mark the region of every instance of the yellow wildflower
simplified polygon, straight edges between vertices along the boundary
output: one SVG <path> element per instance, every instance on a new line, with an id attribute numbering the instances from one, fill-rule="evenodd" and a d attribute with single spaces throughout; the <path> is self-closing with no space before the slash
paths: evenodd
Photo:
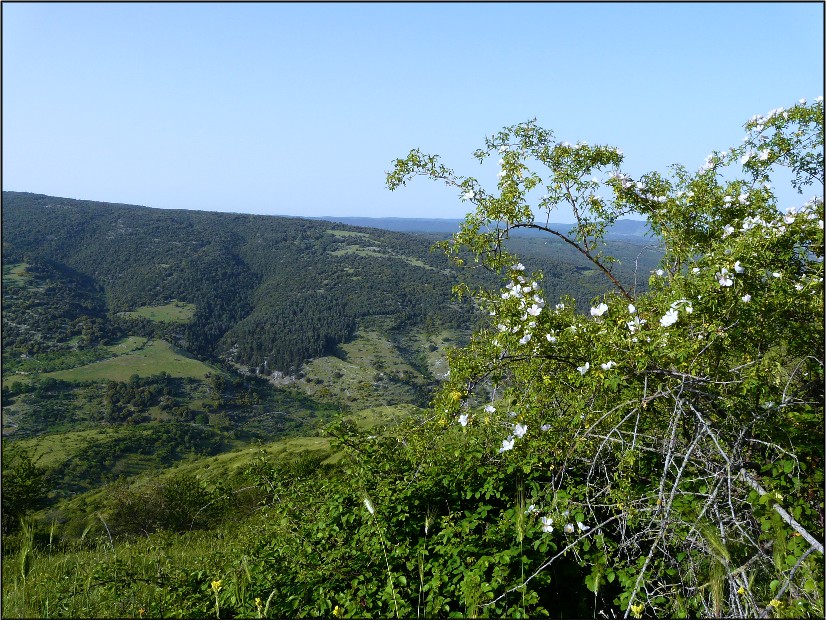
<path id="1" fill-rule="evenodd" d="M 782 602 L 776 599 L 772 599 L 769 603 L 769 606 L 774 607 L 775 609 L 779 608 L 782 604 Z"/>
<path id="2" fill-rule="evenodd" d="M 631 605 L 631 611 L 632 615 L 636 618 L 641 618 L 642 616 L 642 612 L 644 608 L 644 604 L 640 603 L 635 605 Z"/>
<path id="3" fill-rule="evenodd" d="M 343 609 L 340 606 L 336 605 L 332 612 L 333 616 L 338 617 L 343 617 L 344 613 Z"/>
<path id="4" fill-rule="evenodd" d="M 211 587 L 213 591 L 217 594 L 222 588 L 222 580 L 215 580 L 211 582 Z"/>
<path id="5" fill-rule="evenodd" d="M 737 591 L 737 594 L 741 595 L 745 594 L 745 588 L 742 586 L 740 586 Z"/>

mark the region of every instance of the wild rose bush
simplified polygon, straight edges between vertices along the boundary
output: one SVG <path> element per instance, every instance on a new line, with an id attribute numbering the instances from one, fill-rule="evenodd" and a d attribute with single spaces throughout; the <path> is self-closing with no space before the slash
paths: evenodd
<path id="1" fill-rule="evenodd" d="M 476 208 L 444 248 L 459 264 L 472 259 L 504 276 L 502 290 L 471 292 L 490 317 L 490 326 L 475 334 L 470 346 L 451 354 L 449 378 L 435 401 L 432 434 L 455 424 L 470 442 L 483 442 L 486 462 L 520 468 L 533 483 L 526 517 L 585 568 L 595 607 L 624 615 L 817 615 L 823 613 L 823 102 L 822 97 L 750 119 L 743 145 L 711 154 L 696 172 L 674 165 L 669 175 L 649 173 L 636 180 L 622 171 L 623 151 L 611 146 L 561 142 L 533 122 L 508 127 L 485 141 L 476 158 L 500 157 L 496 191 L 487 192 L 475 178 L 458 176 L 433 156 L 414 150 L 387 175 L 392 190 L 418 175 L 445 182 Z M 592 261 L 613 285 L 613 292 L 593 301 L 589 314 L 577 314 L 572 299 L 546 300 L 542 292 L 542 273 L 532 273 L 505 249 L 509 232 L 521 228 L 539 229 L 566 242 Z M 665 250 L 661 268 L 650 274 L 647 293 L 614 278 L 602 241 L 606 228 L 628 214 L 643 214 Z M 553 568 L 562 552 L 531 562 L 519 580 L 490 592 L 480 609 L 511 599 Z M 779 204 L 772 181 L 781 167 L 790 171 L 795 189 L 821 192 L 794 205 Z M 564 203 L 577 219 L 570 232 L 551 228 L 552 212 Z"/>

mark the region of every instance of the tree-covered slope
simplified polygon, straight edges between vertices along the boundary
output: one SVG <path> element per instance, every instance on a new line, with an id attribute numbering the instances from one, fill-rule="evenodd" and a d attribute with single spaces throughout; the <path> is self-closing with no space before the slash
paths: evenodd
<path id="1" fill-rule="evenodd" d="M 146 305 L 162 305 L 174 300 L 195 305 L 194 317 L 184 325 L 175 327 L 178 344 L 204 358 L 222 358 L 258 370 L 294 372 L 308 359 L 332 353 L 337 345 L 352 337 L 361 319 L 373 316 L 391 317 L 397 327 L 430 324 L 443 328 L 470 327 L 473 306 L 453 299 L 451 289 L 460 277 L 444 256 L 429 249 L 437 237 L 406 234 L 298 218 L 152 209 L 145 207 L 68 199 L 28 193 L 3 192 L 3 264 L 50 262 L 53 268 L 72 274 L 103 294 L 97 301 L 93 316 L 101 315 L 102 302 L 111 316 Z M 529 247 L 537 265 L 548 273 L 550 287 L 575 293 L 585 303 L 605 287 L 592 273 L 586 262 L 561 247 Z M 465 279 L 480 286 L 492 284 L 492 274 L 474 269 Z M 633 260 L 619 268 L 625 278 L 633 279 Z M 536 240 L 516 239 L 514 244 L 536 244 Z"/>
<path id="2" fill-rule="evenodd" d="M 389 314 L 402 323 L 419 323 L 428 318 L 446 326 L 469 323 L 469 304 L 460 305 L 451 299 L 452 276 L 443 257 L 429 252 L 429 243 L 416 238 L 382 231 L 354 232 L 348 227 L 292 218 L 161 210 L 132 206 L 65 199 L 25 193 L 3 192 L 3 263 L 51 261 L 100 286 L 111 315 L 147 305 L 161 305 L 173 299 L 196 306 L 192 320 L 183 327 L 183 345 L 203 357 L 226 356 L 243 365 L 291 371 L 309 358 L 329 353 L 354 333 L 359 318 Z"/>

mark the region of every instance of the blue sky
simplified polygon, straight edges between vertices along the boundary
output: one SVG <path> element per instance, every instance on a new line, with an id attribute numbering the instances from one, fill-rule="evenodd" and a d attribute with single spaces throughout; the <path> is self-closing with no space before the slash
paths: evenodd
<path id="1" fill-rule="evenodd" d="M 496 170 L 480 166 L 470 154 L 501 127 L 534 118 L 562 140 L 612 144 L 625 151 L 627 172 L 639 174 L 678 162 L 696 170 L 710 151 L 740 143 L 743 123 L 752 115 L 823 94 L 823 3 L 610 3 L 198 4 L 11 4 L 3 2 L 3 189 L 168 208 L 315 216 L 463 217 L 468 208 L 450 188 L 422 179 L 392 193 L 383 184 L 394 159 L 416 147 L 441 155 L 446 166 L 494 186 Z M 570 222 L 570 214 L 561 211 L 551 219 Z"/>

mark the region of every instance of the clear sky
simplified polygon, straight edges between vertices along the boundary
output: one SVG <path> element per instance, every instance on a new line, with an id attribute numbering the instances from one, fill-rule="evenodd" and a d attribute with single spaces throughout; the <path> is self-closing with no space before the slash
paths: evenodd
<path id="1" fill-rule="evenodd" d="M 334 215 L 459 218 L 469 209 L 453 190 L 421 178 L 394 193 L 385 188 L 385 172 L 414 146 L 438 155 L 454 170 L 495 186 L 495 170 L 479 166 L 471 153 L 499 128 L 534 118 L 562 140 L 612 144 L 625 152 L 628 173 L 639 174 L 678 162 L 696 170 L 710 151 L 738 144 L 749 116 L 823 94 L 823 3 L 456 3 L 258 4 L 210 3 L 38 4 L 2 2 L 2 104 L 3 189 L 157 207 L 308 216 Z M 569 213 L 559 212 L 556 221 L 570 221 Z"/>

